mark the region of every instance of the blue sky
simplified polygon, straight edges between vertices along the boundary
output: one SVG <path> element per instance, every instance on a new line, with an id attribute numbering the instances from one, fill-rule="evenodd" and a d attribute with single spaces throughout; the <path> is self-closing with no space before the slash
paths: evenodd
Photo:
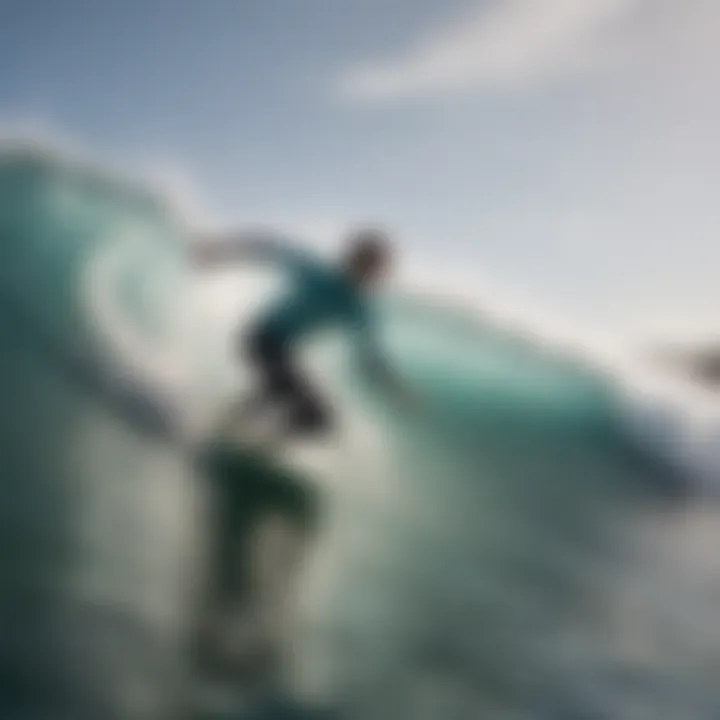
<path id="1" fill-rule="evenodd" d="M 166 167 L 201 196 L 214 214 L 227 220 L 272 222 L 324 240 L 352 220 L 378 219 L 396 230 L 407 255 L 429 267 L 462 268 L 467 282 L 489 276 L 539 302 L 596 320 L 642 326 L 716 325 L 720 247 L 715 236 L 720 195 L 720 99 L 715 73 L 720 52 L 712 30 L 720 19 L 720 6 L 710 0 L 237 0 L 5 0 L 0 7 L 0 123 L 38 123 L 103 155 L 146 166 Z"/>

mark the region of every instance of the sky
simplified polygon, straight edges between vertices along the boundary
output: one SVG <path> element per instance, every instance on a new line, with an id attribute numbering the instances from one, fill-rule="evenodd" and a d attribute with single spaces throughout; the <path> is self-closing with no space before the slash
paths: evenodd
<path id="1" fill-rule="evenodd" d="M 535 303 L 593 323 L 677 332 L 720 328 L 719 242 L 716 237 L 720 199 L 720 83 L 720 4 L 711 0 L 226 0 L 1 0 L 0 5 L 0 126 L 43 128 L 106 157 L 157 171 L 202 203 L 208 217 L 225 224 L 261 221 L 324 243 L 352 222 L 381 222 L 395 233 L 404 259 L 467 284 L 497 284 Z"/>

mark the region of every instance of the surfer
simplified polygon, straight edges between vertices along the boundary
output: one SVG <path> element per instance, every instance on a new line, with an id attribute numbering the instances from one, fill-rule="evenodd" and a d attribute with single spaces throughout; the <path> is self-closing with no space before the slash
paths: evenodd
<path id="1" fill-rule="evenodd" d="M 309 380 L 298 359 L 298 350 L 302 342 L 317 331 L 333 327 L 345 328 L 354 336 L 364 369 L 386 389 L 406 402 L 416 405 L 416 398 L 389 365 L 380 349 L 370 307 L 371 292 L 389 273 L 392 257 L 391 245 L 387 235 L 379 229 L 363 228 L 350 233 L 344 255 L 339 265 L 325 261 L 267 234 L 247 233 L 206 239 L 193 249 L 194 264 L 199 267 L 210 268 L 245 260 L 270 262 L 287 271 L 293 283 L 290 292 L 260 314 L 240 337 L 239 350 L 257 374 L 258 383 L 253 393 L 233 405 L 223 422 L 240 423 L 273 406 L 279 406 L 285 413 L 279 429 L 280 436 L 324 436 L 335 428 L 333 415 L 321 391 Z"/>

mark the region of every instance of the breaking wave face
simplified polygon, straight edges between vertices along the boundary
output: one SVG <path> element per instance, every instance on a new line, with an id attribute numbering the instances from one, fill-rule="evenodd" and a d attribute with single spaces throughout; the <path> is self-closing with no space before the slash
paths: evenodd
<path id="1" fill-rule="evenodd" d="M 677 475 L 628 435 L 653 437 L 646 420 L 659 420 L 598 372 L 515 333 L 438 305 L 397 296 L 380 301 L 387 351 L 402 372 L 432 400 L 433 415 L 404 415 L 367 386 L 349 358 L 318 348 L 310 362 L 337 402 L 345 437 L 325 470 L 331 477 L 323 533 L 303 586 L 303 619 L 296 638 L 301 665 L 324 694 L 333 693 L 361 718 L 416 717 L 434 707 L 435 717 L 564 717 L 590 711 L 600 717 L 715 718 L 720 711 L 714 673 L 720 654 L 713 607 L 713 561 L 705 549 L 717 541 L 720 520 L 705 502 L 671 497 Z M 231 390 L 224 336 L 198 344 L 184 334 L 190 283 L 183 270 L 182 249 L 189 231 L 161 197 L 114 175 L 49 153 L 15 147 L 0 153 L 0 380 L 4 402 L 0 414 L 0 540 L 4 560 L 0 598 L 0 704 L 4 715 L 67 708 L 82 717 L 150 717 L 175 705 L 194 590 L 202 573 L 202 522 L 196 510 L 198 499 L 171 416 L 201 398 L 180 382 L 189 344 L 204 351 L 185 368 L 203 367 L 201 394 L 219 396 Z"/>

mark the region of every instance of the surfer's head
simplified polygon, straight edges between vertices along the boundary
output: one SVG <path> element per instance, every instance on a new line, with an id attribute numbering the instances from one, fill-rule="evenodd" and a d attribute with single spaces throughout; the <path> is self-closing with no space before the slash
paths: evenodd
<path id="1" fill-rule="evenodd" d="M 378 281 L 388 272 L 391 261 L 391 251 L 389 235 L 379 228 L 362 228 L 351 231 L 347 239 L 347 248 L 344 263 L 348 272 L 355 281 L 364 285 L 368 285 Z"/>

